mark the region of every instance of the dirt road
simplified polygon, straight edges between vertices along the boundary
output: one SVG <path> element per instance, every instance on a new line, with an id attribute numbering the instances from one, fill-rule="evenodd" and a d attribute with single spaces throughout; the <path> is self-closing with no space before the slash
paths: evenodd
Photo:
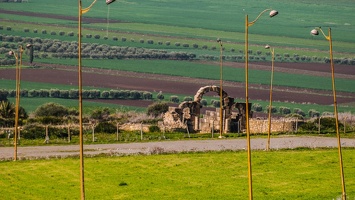
<path id="1" fill-rule="evenodd" d="M 84 145 L 84 154 L 87 156 L 93 156 L 103 154 L 115 156 L 119 155 L 142 154 L 146 155 L 164 153 L 191 152 L 213 151 L 230 150 L 245 150 L 247 147 L 245 138 L 238 139 L 225 139 L 203 140 L 166 141 L 158 142 L 135 143 L 115 144 L 106 144 Z M 292 149 L 301 147 L 310 148 L 338 148 L 338 142 L 337 138 L 325 137 L 304 136 L 300 137 L 296 136 L 283 136 L 281 137 L 271 138 L 271 144 L 270 146 L 272 150 L 285 149 Z M 38 159 L 61 158 L 79 156 L 79 145 L 67 145 L 63 146 L 40 146 L 18 147 L 18 159 Z M 12 160 L 14 155 L 14 147 L 0 147 L 0 160 Z M 261 150 L 265 149 L 267 140 L 266 138 L 256 138 L 251 140 L 251 150 Z M 355 139 L 341 138 L 341 147 L 355 147 Z"/>

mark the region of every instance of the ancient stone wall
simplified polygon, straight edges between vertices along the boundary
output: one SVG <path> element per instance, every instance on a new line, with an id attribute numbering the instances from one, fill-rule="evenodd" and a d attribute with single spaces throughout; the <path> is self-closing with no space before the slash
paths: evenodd
<path id="1" fill-rule="evenodd" d="M 271 132 L 292 132 L 296 131 L 296 123 L 298 122 L 292 119 L 281 118 L 276 120 L 274 119 L 271 120 Z M 249 120 L 250 133 L 252 134 L 259 133 L 268 133 L 268 119 L 253 119 L 253 118 Z"/>

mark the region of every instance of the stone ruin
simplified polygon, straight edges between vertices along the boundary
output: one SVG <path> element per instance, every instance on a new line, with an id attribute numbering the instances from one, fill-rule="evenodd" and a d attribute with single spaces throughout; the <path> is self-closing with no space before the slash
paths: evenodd
<path id="1" fill-rule="evenodd" d="M 233 98 L 229 97 L 227 93 L 222 89 L 222 92 L 219 86 L 209 86 L 201 87 L 196 94 L 193 101 L 184 101 L 177 107 L 169 107 L 169 110 L 163 115 L 163 122 L 159 124 L 160 129 L 164 131 L 182 131 L 190 133 L 210 133 L 220 131 L 222 128 L 222 133 L 230 133 L 243 132 L 245 129 L 245 125 L 246 103 L 235 103 Z M 208 92 L 214 92 L 222 96 L 222 104 L 220 108 L 216 108 L 216 111 L 207 111 L 202 117 L 200 112 L 202 107 L 201 102 L 203 95 Z M 249 109 L 250 113 L 249 116 L 251 116 L 251 103 L 249 103 Z"/>

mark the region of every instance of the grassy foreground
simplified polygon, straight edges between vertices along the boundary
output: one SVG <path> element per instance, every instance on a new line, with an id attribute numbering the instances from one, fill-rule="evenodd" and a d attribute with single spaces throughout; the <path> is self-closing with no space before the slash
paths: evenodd
<path id="1" fill-rule="evenodd" d="M 215 152 L 143 156 L 145 155 L 117 157 L 97 157 L 85 159 L 85 186 L 87 199 L 224 199 L 248 199 L 247 153 L 243 151 L 236 152 Z M 253 193 L 255 199 L 303 199 L 321 200 L 339 198 L 341 194 L 341 184 L 337 149 L 302 149 L 300 150 L 287 150 L 267 152 L 259 151 L 252 152 L 253 175 Z M 80 193 L 79 159 L 73 158 L 66 159 L 40 160 L 31 160 L 11 162 L 0 162 L 0 192 L 3 199 L 79 199 Z M 343 149 L 343 157 L 345 178 L 348 198 L 351 199 L 355 197 L 355 168 L 353 164 L 355 160 L 354 149 Z"/>

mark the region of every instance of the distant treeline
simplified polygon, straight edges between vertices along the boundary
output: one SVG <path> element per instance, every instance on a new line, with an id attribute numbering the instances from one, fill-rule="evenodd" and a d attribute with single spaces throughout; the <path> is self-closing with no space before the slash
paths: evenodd
<path id="1" fill-rule="evenodd" d="M 87 99 L 118 99 L 149 100 L 153 99 L 153 93 L 145 91 L 127 90 L 109 90 L 105 91 L 95 90 L 82 90 L 82 98 Z M 31 90 L 23 89 L 19 92 L 21 97 L 27 97 L 54 98 L 78 99 L 79 95 L 79 91 L 75 89 L 68 90 L 52 89 L 33 89 Z M 16 90 L 0 90 L 0 95 L 1 99 L 5 99 L 8 97 L 16 97 Z"/>

